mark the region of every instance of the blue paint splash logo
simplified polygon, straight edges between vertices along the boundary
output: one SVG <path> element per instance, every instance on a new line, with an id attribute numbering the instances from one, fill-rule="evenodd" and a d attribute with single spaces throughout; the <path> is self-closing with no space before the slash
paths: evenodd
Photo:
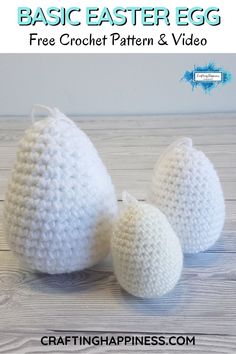
<path id="1" fill-rule="evenodd" d="M 202 88 L 205 93 L 210 93 L 212 90 L 220 85 L 224 85 L 230 82 L 232 78 L 232 74 L 222 68 L 218 67 L 216 67 L 214 63 L 209 63 L 208 65 L 204 66 L 195 66 L 193 70 L 191 71 L 186 71 L 183 76 L 182 80 L 191 84 L 193 90 L 198 87 Z"/>

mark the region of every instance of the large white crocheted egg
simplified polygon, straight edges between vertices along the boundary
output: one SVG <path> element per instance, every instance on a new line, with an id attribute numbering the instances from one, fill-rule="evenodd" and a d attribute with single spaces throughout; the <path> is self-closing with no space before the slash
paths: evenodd
<path id="1" fill-rule="evenodd" d="M 195 253 L 206 250 L 213 245 L 220 235 L 224 224 L 225 213 L 224 198 L 220 182 L 216 172 L 212 164 L 204 153 L 193 147 L 191 139 L 183 138 L 172 144 L 156 163 L 153 175 L 150 197 L 150 201 L 156 205 L 167 217 L 170 223 L 181 241 L 182 247 L 184 253 Z"/>
<path id="2" fill-rule="evenodd" d="M 170 291 L 175 286 L 181 275 L 183 258 L 179 240 L 163 213 L 154 206 L 137 202 L 134 198 L 124 195 L 123 199 L 125 203 L 124 209 L 115 224 L 112 239 L 112 254 L 114 270 L 119 283 L 126 291 L 135 296 L 145 298 L 159 297 Z"/>
<path id="3" fill-rule="evenodd" d="M 5 224 L 5 232 L 10 246 L 27 264 L 32 269 L 53 274 L 81 270 L 99 262 L 109 251 L 111 231 L 114 217 L 117 211 L 116 195 L 109 175 L 96 150 L 86 134 L 81 131 L 72 121 L 57 110 L 53 110 L 50 117 L 34 123 L 32 127 L 27 130 L 20 144 L 17 156 L 17 160 L 13 170 L 6 197 L 4 214 Z"/>

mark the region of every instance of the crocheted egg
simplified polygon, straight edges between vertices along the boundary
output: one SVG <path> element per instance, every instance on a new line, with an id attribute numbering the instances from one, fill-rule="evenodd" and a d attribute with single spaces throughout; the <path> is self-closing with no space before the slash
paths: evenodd
<path id="1" fill-rule="evenodd" d="M 63 273 L 80 270 L 94 265 L 107 255 L 109 250 L 112 225 L 117 211 L 117 201 L 111 179 L 96 150 L 86 134 L 81 131 L 71 120 L 54 108 L 48 118 L 35 122 L 31 128 L 27 130 L 19 146 L 16 163 L 14 167 L 6 196 L 4 213 L 6 237 L 12 250 L 24 260 L 30 268 L 47 273 Z"/>
<path id="2" fill-rule="evenodd" d="M 213 166 L 204 153 L 193 147 L 191 139 L 183 138 L 172 144 L 157 162 L 153 172 L 152 186 L 149 200 L 157 206 L 167 217 L 170 223 L 181 241 L 182 247 L 184 253 L 196 253 L 207 249 L 212 246 L 219 237 L 224 224 L 225 213 L 224 198 L 220 182 L 216 172 Z"/>
<path id="3" fill-rule="evenodd" d="M 145 298 L 159 297 L 170 291 L 176 284 L 180 277 L 182 269 L 183 256 L 179 240 L 163 213 L 154 206 L 137 202 L 135 199 L 124 193 L 123 199 L 125 204 L 124 209 L 115 224 L 112 239 L 112 254 L 114 270 L 119 283 L 126 291 L 135 296 Z"/>

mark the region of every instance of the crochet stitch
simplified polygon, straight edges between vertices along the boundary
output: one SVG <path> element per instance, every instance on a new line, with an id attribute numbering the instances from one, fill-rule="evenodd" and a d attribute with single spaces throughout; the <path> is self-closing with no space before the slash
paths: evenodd
<path id="1" fill-rule="evenodd" d="M 112 254 L 114 269 L 119 283 L 125 290 L 133 295 L 144 298 L 151 298 L 161 296 L 173 289 L 180 277 L 182 269 L 183 257 L 179 240 L 171 227 L 164 214 L 154 206 L 137 202 L 135 199 L 124 193 L 123 198 L 125 204 L 124 209 L 115 224 L 112 239 Z"/>
<path id="2" fill-rule="evenodd" d="M 172 144 L 157 162 L 154 168 L 151 190 L 149 200 L 165 214 L 176 233 L 180 239 L 184 253 L 195 253 L 206 250 L 214 244 L 219 237 L 224 224 L 225 213 L 224 198 L 220 182 L 216 172 L 212 164 L 204 153 L 193 147 L 191 139 L 183 138 Z"/>
<path id="3" fill-rule="evenodd" d="M 108 254 L 110 243 L 110 237 L 113 220 L 117 212 L 117 201 L 111 179 L 96 150 L 86 134 L 81 131 L 71 120 L 57 110 L 50 110 L 50 117 L 36 122 L 25 134 L 20 143 L 15 166 L 12 173 L 6 196 L 4 214 L 4 226 L 7 239 L 12 250 L 32 269 L 52 274 L 70 272 L 83 269 L 94 265 Z"/>

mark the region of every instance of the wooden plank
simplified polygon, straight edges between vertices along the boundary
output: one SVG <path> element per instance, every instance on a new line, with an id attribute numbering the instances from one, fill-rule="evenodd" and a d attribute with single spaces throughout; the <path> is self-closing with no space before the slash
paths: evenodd
<path id="1" fill-rule="evenodd" d="M 120 199 L 122 191 L 127 190 L 132 194 L 138 199 L 141 200 L 146 199 L 146 197 L 150 187 L 150 183 L 152 175 L 152 169 L 142 170 L 116 170 L 109 169 L 114 185 L 116 189 L 118 198 Z M 229 200 L 236 199 L 236 182 L 234 179 L 234 173 L 236 173 L 236 168 L 230 169 L 224 169 L 222 168 L 218 170 L 224 193 L 225 199 Z M 0 170 L 0 200 L 4 200 L 4 196 L 6 191 L 8 182 L 10 178 L 10 170 Z"/>
<path id="2" fill-rule="evenodd" d="M 226 222 L 224 229 L 220 238 L 219 239 L 206 253 L 236 253 L 236 222 L 228 219 Z M 1 224 L 0 231 L 0 250 L 9 250 L 9 247 L 7 243 L 5 234 L 4 233 Z M 2 214 L 0 210 L 0 221 L 2 224 Z"/>
<path id="3" fill-rule="evenodd" d="M 157 120 L 155 127 L 155 120 L 152 127 L 144 126 L 140 126 L 138 122 L 132 122 L 131 126 L 129 126 L 130 122 L 126 122 L 126 126 L 124 126 L 124 121 L 117 121 L 117 127 L 112 129 L 107 127 L 101 127 L 102 122 L 93 123 L 93 127 L 91 121 L 84 121 L 83 124 L 79 122 L 75 122 L 77 126 L 86 132 L 92 137 L 95 136 L 101 136 L 105 135 L 108 137 L 114 134 L 121 135 L 127 134 L 132 136 L 135 135 L 139 135 L 143 133 L 149 136 L 158 136 L 167 137 L 177 135 L 185 135 L 190 133 L 194 136 L 198 136 L 205 135 L 210 136 L 221 133 L 226 134 L 235 131 L 235 127 L 232 123 L 230 126 L 226 125 L 206 126 L 208 125 L 194 126 L 182 127 L 175 123 L 171 125 L 166 124 L 160 127 Z M 22 124 L 16 123 L 19 127 L 14 129 L 10 127 L 6 128 L 0 119 L 0 140 L 5 141 L 11 140 L 14 141 L 22 137 L 26 129 L 28 129 L 31 125 L 31 123 L 26 126 L 23 121 Z"/>
<path id="4" fill-rule="evenodd" d="M 219 239 L 206 253 L 236 253 L 236 224 L 235 220 L 232 221 L 227 219 L 224 230 L 221 236 Z M 6 238 L 1 225 L 0 230 L 0 250 L 4 250 L 8 251 L 9 247 L 6 240 Z M 2 222 L 2 217 L 0 212 L 0 222 Z"/>
<path id="5" fill-rule="evenodd" d="M 205 126 L 210 128 L 218 126 L 222 126 L 235 127 L 235 123 L 236 113 L 212 113 L 210 114 L 195 114 L 173 115 L 155 115 L 115 116 L 70 116 L 71 119 L 81 126 L 81 128 L 94 129 L 94 128 L 101 129 L 115 129 L 122 128 L 126 130 L 138 127 L 141 129 L 146 128 L 152 128 L 156 127 L 160 128 L 170 126 L 176 126 L 180 128 Z M 0 131 L 3 129 L 19 129 L 24 130 L 32 124 L 30 117 L 17 116 L 7 116 L 9 117 L 0 116 Z M 42 120 L 42 117 L 37 118 Z"/>
<path id="6" fill-rule="evenodd" d="M 118 331 L 153 332 L 170 333 L 177 331 L 183 333 L 196 333 L 235 335 L 236 321 L 236 272 L 236 258 L 234 254 L 201 254 L 186 258 L 182 277 L 179 283 L 172 292 L 159 299 L 151 300 L 144 300 L 136 298 L 123 291 L 117 283 L 111 268 L 110 260 L 99 266 L 86 271 L 63 275 L 52 276 L 30 272 L 21 264 L 15 258 L 11 252 L 1 251 L 0 256 L 1 261 L 0 270 L 1 288 L 0 286 L 1 312 L 0 332 L 9 328 L 14 333 L 19 331 L 26 332 L 33 326 L 34 330 L 42 331 L 46 329 L 73 331 L 71 330 L 98 331 Z M 16 319 L 20 319 L 20 327 Z"/>
<path id="7" fill-rule="evenodd" d="M 109 143 L 114 139 L 114 144 L 121 141 L 125 142 L 125 146 L 139 146 L 138 141 L 143 146 L 156 146 L 154 147 L 165 146 L 179 137 L 188 136 L 193 139 L 194 144 L 201 145 L 222 145 L 235 144 L 233 137 L 236 131 L 236 127 L 232 126 L 228 127 L 216 127 L 212 128 L 206 127 L 188 128 L 170 127 L 161 129 L 157 127 L 146 129 L 148 128 L 139 129 L 135 128 L 131 129 L 114 129 L 114 130 L 94 128 L 95 129 L 89 129 L 86 127 L 82 128 L 88 135 L 94 143 L 103 141 L 104 144 Z M 14 146 L 18 144 L 18 141 L 24 136 L 24 130 L 20 130 L 0 129 L 0 144 L 7 146 Z M 225 135 L 229 136 L 230 140 L 224 140 Z M 124 139 L 127 135 L 127 141 Z M 216 136 L 219 140 L 215 140 Z M 124 145 L 120 145 L 121 149 Z M 148 145 L 144 143 L 148 143 Z"/>
<path id="8" fill-rule="evenodd" d="M 133 148 L 131 152 L 129 149 L 125 150 L 125 146 L 121 151 L 119 147 L 113 148 L 112 149 L 110 145 L 105 148 L 103 142 L 102 145 L 96 144 L 97 149 L 100 155 L 108 169 L 112 170 L 135 169 L 135 170 L 140 169 L 152 169 L 157 160 L 161 153 L 165 149 L 157 149 L 153 147 L 149 146 L 142 150 L 137 141 L 136 142 L 137 149 Z M 236 159 L 232 152 L 218 152 L 216 151 L 207 153 L 208 158 L 212 161 L 216 169 L 221 168 L 236 168 Z M 16 159 L 17 148 L 9 146 L 0 146 L 0 169 L 11 169 Z"/>
<path id="9" fill-rule="evenodd" d="M 226 201 L 226 219 L 224 227 L 224 229 L 220 238 L 216 243 L 208 252 L 213 252 L 217 253 L 226 252 L 236 253 L 236 200 L 228 200 L 230 201 Z M 2 221 L 3 215 L 2 217 L 3 209 L 3 202 L 0 202 L 0 250 L 9 250 L 9 249 L 3 230 L 2 225 Z M 119 202 L 119 205 L 121 205 L 121 202 Z"/>
<path id="10" fill-rule="evenodd" d="M 42 348 L 39 343 L 40 336 L 47 333 L 56 335 L 74 333 L 81 335 L 100 334 L 114 335 L 134 333 L 166 333 L 167 336 L 180 333 L 196 334 L 197 344 L 194 348 L 185 346 L 160 348 L 161 353 L 181 352 L 236 354 L 236 256 L 236 163 L 235 154 L 236 114 L 212 114 L 210 115 L 141 117 L 72 117 L 75 121 L 91 138 L 108 168 L 120 199 L 122 190 L 127 189 L 141 200 L 145 200 L 152 169 L 155 162 L 167 145 L 176 138 L 184 135 L 192 137 L 197 147 L 203 150 L 215 165 L 221 179 L 226 199 L 226 221 L 223 233 L 219 241 L 207 252 L 198 255 L 185 257 L 183 276 L 174 291 L 160 299 L 152 300 L 137 299 L 129 295 L 119 287 L 113 274 L 110 258 L 91 269 L 66 275 L 51 276 L 32 272 L 26 269 L 9 249 L 2 231 L 2 202 L 0 202 L 0 353 L 42 353 Z M 18 117 L 0 117 L 0 200 L 3 200 L 8 176 L 16 155 L 17 144 L 26 127 L 30 126 L 30 120 Z M 131 352 L 140 353 L 157 352 L 156 348 L 148 347 L 122 347 L 68 347 L 68 352 L 92 352 L 103 353 L 104 349 L 112 353 Z M 51 347 L 43 348 L 43 352 L 64 352 L 65 348 Z"/>

